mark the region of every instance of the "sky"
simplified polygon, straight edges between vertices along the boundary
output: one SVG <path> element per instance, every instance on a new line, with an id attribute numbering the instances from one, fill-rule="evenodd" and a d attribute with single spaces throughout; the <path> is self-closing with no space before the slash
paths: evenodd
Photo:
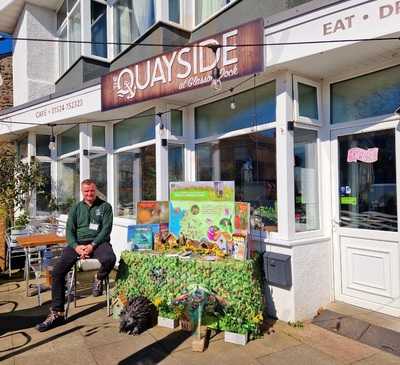
<path id="1" fill-rule="evenodd" d="M 4 54 L 9 53 L 12 51 L 12 41 L 7 39 L 8 40 L 1 40 L 1 37 L 0 39 L 0 55 Z M 0 37 L 3 35 L 8 35 L 5 33 L 0 33 Z"/>

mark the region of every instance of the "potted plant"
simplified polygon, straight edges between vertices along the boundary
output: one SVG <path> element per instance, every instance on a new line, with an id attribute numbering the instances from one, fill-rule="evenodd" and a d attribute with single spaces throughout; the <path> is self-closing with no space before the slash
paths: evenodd
<path id="1" fill-rule="evenodd" d="M 157 322 L 159 326 L 168 328 L 173 329 L 177 327 L 178 327 L 179 321 L 176 311 L 173 307 L 168 305 L 165 301 L 162 301 L 158 298 L 156 298 L 154 302 L 155 305 L 158 309 L 159 313 Z"/>
<path id="2" fill-rule="evenodd" d="M 224 341 L 227 342 L 236 344 L 244 346 L 248 341 L 248 332 L 241 322 L 241 320 L 228 313 L 221 319 L 221 328 L 224 329 Z"/>
<path id="3" fill-rule="evenodd" d="M 26 229 L 26 225 L 27 226 L 29 222 L 29 218 L 28 215 L 24 212 L 18 216 L 15 220 L 14 222 L 14 226 L 11 231 L 11 235 L 12 234 L 16 235 L 25 233 Z"/>

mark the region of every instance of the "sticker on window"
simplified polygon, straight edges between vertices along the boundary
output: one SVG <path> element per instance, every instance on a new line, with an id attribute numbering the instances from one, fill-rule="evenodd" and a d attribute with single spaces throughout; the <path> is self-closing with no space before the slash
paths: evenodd
<path id="1" fill-rule="evenodd" d="M 379 148 L 374 148 L 364 149 L 356 147 L 349 149 L 347 155 L 347 162 L 355 162 L 359 161 L 367 163 L 372 163 L 377 161 L 378 159 L 378 152 Z"/>
<path id="2" fill-rule="evenodd" d="M 340 203 L 344 205 L 353 205 L 353 206 L 357 205 L 357 197 L 353 196 L 347 196 L 345 197 L 341 197 L 340 199 Z"/>

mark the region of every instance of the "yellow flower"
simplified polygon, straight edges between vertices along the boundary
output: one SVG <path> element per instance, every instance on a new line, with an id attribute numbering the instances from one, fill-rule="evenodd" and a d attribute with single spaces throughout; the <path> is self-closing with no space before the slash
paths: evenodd
<path id="1" fill-rule="evenodd" d="M 161 298 L 157 297 L 154 299 L 154 304 L 157 308 L 161 305 L 162 301 Z"/>
<path id="2" fill-rule="evenodd" d="M 263 320 L 263 316 L 261 312 L 259 313 L 253 317 L 253 322 L 257 324 L 262 322 Z"/>

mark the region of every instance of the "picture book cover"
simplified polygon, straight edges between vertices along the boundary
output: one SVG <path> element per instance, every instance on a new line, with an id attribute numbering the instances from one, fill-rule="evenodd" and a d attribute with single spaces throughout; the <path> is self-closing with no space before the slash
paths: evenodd
<path id="1" fill-rule="evenodd" d="M 217 243 L 224 247 L 224 241 L 227 242 L 231 240 L 232 233 L 234 232 L 234 217 L 235 207 L 234 202 L 194 201 L 170 201 L 170 216 L 169 229 L 171 233 L 178 237 L 182 234 L 187 238 L 200 241 L 204 240 Z"/>
<path id="2" fill-rule="evenodd" d="M 234 221 L 235 225 L 235 233 L 243 234 L 244 235 L 248 235 L 250 231 L 250 203 L 244 202 L 235 202 L 235 217 Z"/>
<path id="3" fill-rule="evenodd" d="M 234 202 L 235 196 L 234 181 L 199 181 L 195 182 L 170 182 L 170 201 L 199 201 Z"/>
<path id="4" fill-rule="evenodd" d="M 153 224 L 168 223 L 169 219 L 169 205 L 168 201 L 138 201 L 137 204 L 137 224 Z"/>
<path id="5" fill-rule="evenodd" d="M 159 225 L 133 225 L 128 227 L 128 244 L 132 250 L 153 250 L 153 231 L 159 229 Z"/>
<path id="6" fill-rule="evenodd" d="M 232 257 L 235 259 L 240 260 L 244 260 L 246 259 L 247 251 L 247 236 L 242 234 L 234 233 L 232 236 Z"/>

